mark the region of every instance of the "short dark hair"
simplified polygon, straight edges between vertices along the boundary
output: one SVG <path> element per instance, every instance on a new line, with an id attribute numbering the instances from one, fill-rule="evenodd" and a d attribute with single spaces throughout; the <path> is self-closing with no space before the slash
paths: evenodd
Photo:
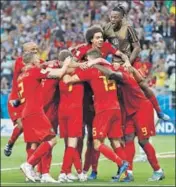
<path id="1" fill-rule="evenodd" d="M 119 5 L 117 6 L 112 9 L 112 11 L 116 11 L 121 13 L 122 17 L 124 17 L 125 13 L 125 11 L 123 7 Z"/>
<path id="2" fill-rule="evenodd" d="M 91 41 L 93 38 L 95 33 L 101 32 L 102 34 L 103 35 L 104 35 L 103 28 L 102 30 L 101 26 L 97 25 L 92 25 L 94 26 L 89 27 L 86 32 L 85 35 L 85 36 L 87 43 L 91 44 L 92 42 Z"/>
<path id="3" fill-rule="evenodd" d="M 102 57 L 101 51 L 98 49 L 91 49 L 87 51 L 86 55 L 89 56 L 94 57 L 92 58 L 97 58 Z"/>
<path id="4" fill-rule="evenodd" d="M 62 62 L 68 57 L 71 56 L 69 57 L 73 57 L 72 53 L 70 51 L 66 49 L 60 51 L 58 56 L 58 60 Z"/>

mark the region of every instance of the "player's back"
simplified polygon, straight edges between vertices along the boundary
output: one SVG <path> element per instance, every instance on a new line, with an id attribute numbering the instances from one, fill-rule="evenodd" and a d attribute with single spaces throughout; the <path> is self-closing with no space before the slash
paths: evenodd
<path id="1" fill-rule="evenodd" d="M 123 83 L 120 87 L 121 91 L 122 91 L 123 99 L 125 107 L 126 110 L 128 115 L 130 115 L 136 112 L 140 107 L 141 102 L 145 102 L 149 100 L 145 97 L 145 96 L 139 85 L 132 75 L 131 75 L 127 72 L 121 69 L 120 71 L 123 73 Z"/>
<path id="2" fill-rule="evenodd" d="M 26 102 L 25 103 L 24 109 L 22 115 L 24 117 L 32 114 L 39 113 L 43 112 L 43 104 L 42 91 L 41 78 L 43 78 L 39 76 L 40 74 L 40 69 L 38 68 L 34 67 L 27 70 L 26 70 L 20 74 L 17 81 L 18 81 L 18 92 L 20 96 L 21 102 L 22 103 Z"/>
<path id="3" fill-rule="evenodd" d="M 83 75 L 78 74 L 78 75 L 80 78 L 80 80 L 83 80 L 88 81 L 89 85 L 90 84 L 94 94 L 94 102 L 95 112 L 98 113 L 107 110 L 111 109 L 115 109 L 120 108 L 117 96 L 117 90 L 115 81 L 111 80 L 109 80 L 99 71 L 95 68 L 90 68 L 80 73 Z"/>
<path id="4" fill-rule="evenodd" d="M 60 97 L 59 108 L 60 111 L 72 110 L 73 109 L 82 107 L 83 98 L 84 88 L 82 83 L 72 84 L 65 84 L 61 79 L 59 82 Z"/>

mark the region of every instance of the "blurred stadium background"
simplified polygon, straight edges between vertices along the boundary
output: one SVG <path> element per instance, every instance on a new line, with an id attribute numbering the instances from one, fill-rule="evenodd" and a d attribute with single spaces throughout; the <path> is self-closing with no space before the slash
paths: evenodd
<path id="1" fill-rule="evenodd" d="M 59 51 L 62 49 L 74 46 L 85 42 L 84 38 L 84 34 L 87 28 L 94 24 L 104 24 L 109 20 L 108 15 L 111 9 L 122 1 L 52 1 L 43 1 L 39 0 L 33 1 L 27 0 L 9 1 L 1 0 L 1 50 L 1 131 L 2 141 L 2 150 L 6 142 L 6 136 L 9 136 L 13 127 L 9 119 L 7 107 L 7 101 L 11 88 L 11 83 L 13 75 L 13 66 L 16 58 L 21 55 L 23 43 L 31 40 L 37 42 L 41 49 L 41 58 L 45 60 L 50 59 L 56 59 Z M 149 1 L 131 0 L 126 3 L 128 10 L 127 18 L 130 24 L 135 27 L 137 33 L 140 40 L 142 50 L 140 54 L 142 61 L 150 71 L 147 81 L 149 86 L 154 90 L 162 110 L 171 117 L 171 122 L 165 123 L 159 123 L 157 126 L 157 133 L 163 137 L 158 139 L 158 143 L 163 138 L 173 146 L 174 144 L 174 138 L 163 135 L 175 135 L 175 124 L 176 100 L 175 83 L 176 59 L 175 48 L 176 34 L 175 18 L 176 12 L 174 0 L 165 0 Z M 18 166 L 21 162 L 17 154 L 18 160 Z M 108 60 L 111 61 L 111 56 L 108 56 Z M 169 150 L 174 151 L 174 147 Z M 3 160 L 6 159 L 1 154 Z M 6 166 L 10 166 L 9 164 L 5 164 Z M 18 147 L 18 150 L 23 149 Z"/>

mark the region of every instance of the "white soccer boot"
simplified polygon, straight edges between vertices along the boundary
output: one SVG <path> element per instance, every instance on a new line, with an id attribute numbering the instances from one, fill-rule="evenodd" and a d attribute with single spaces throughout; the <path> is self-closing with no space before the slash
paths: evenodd
<path id="1" fill-rule="evenodd" d="M 68 174 L 67 175 L 67 179 L 74 180 L 72 181 L 77 180 L 78 180 L 78 177 L 71 173 L 70 173 Z"/>
<path id="2" fill-rule="evenodd" d="M 28 163 L 23 163 L 20 167 L 20 168 L 28 179 L 33 182 L 36 182 L 34 176 L 33 175 L 34 171 L 32 165 L 31 165 Z"/>
<path id="3" fill-rule="evenodd" d="M 87 181 L 87 177 L 88 179 L 87 175 L 82 172 L 83 173 L 78 174 L 78 178 L 80 182 L 82 182 Z"/>
<path id="4" fill-rule="evenodd" d="M 70 179 L 66 177 L 68 176 L 64 173 L 60 173 L 60 175 L 58 177 L 58 181 L 62 183 L 65 182 L 69 182 L 70 183 L 74 181 Z"/>
<path id="5" fill-rule="evenodd" d="M 42 174 L 41 181 L 41 183 L 59 183 L 61 182 L 57 181 L 50 176 L 50 174 L 46 173 L 47 174 Z"/>

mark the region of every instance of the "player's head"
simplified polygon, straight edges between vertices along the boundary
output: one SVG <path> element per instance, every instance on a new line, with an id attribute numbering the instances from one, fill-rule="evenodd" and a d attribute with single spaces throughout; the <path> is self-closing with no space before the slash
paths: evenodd
<path id="1" fill-rule="evenodd" d="M 91 44 L 95 47 L 96 47 L 100 48 L 103 44 L 104 40 L 103 35 L 103 31 L 101 27 L 97 25 L 93 25 L 95 26 L 90 26 L 92 27 L 88 28 L 85 34 L 85 36 L 87 43 Z"/>
<path id="2" fill-rule="evenodd" d="M 40 62 L 38 55 L 32 52 L 27 52 L 23 53 L 23 54 L 22 58 L 23 56 L 23 61 L 25 65 L 34 64 Z"/>
<path id="3" fill-rule="evenodd" d="M 73 58 L 73 54 L 67 49 L 63 49 L 65 50 L 62 50 L 59 52 L 58 59 L 60 61 L 61 65 L 62 66 L 64 62 L 65 59 L 70 56 L 71 57 Z"/>
<path id="4" fill-rule="evenodd" d="M 102 57 L 101 51 L 98 49 L 91 49 L 86 53 L 87 59 L 87 60 L 91 60 Z"/>
<path id="5" fill-rule="evenodd" d="M 73 56 L 72 54 L 69 50 L 65 49 L 63 50 L 62 50 L 59 52 L 58 59 L 60 62 L 64 62 L 65 59 L 70 56 L 70 57 L 74 57 Z"/>
<path id="6" fill-rule="evenodd" d="M 40 53 L 39 52 L 39 48 L 38 45 L 34 42 L 26 42 L 28 43 L 24 43 L 23 46 L 23 50 L 24 54 L 26 52 L 32 52 L 36 54 Z"/>
<path id="7" fill-rule="evenodd" d="M 118 26 L 119 28 L 119 26 L 122 22 L 122 20 L 125 14 L 125 12 L 123 8 L 124 7 L 119 6 L 115 6 L 117 7 L 114 7 L 110 14 L 110 18 L 109 16 L 110 20 L 111 24 L 112 24 L 114 29 L 116 29 Z"/>

